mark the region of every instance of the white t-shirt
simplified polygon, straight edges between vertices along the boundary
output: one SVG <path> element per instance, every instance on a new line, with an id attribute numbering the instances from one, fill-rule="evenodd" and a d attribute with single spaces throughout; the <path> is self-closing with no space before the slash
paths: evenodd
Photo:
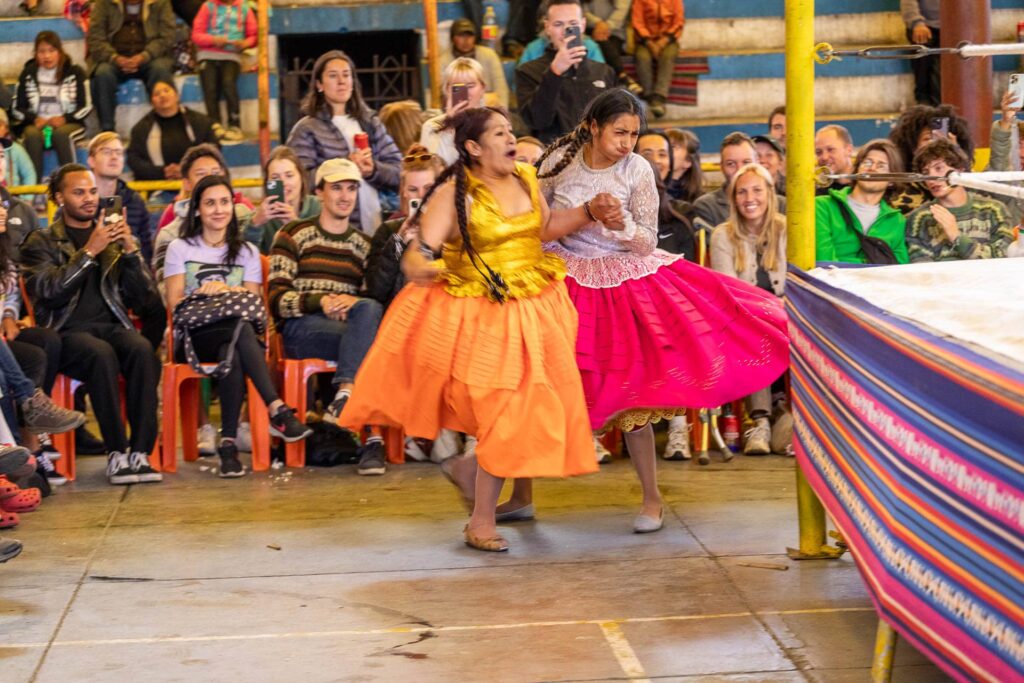
<path id="1" fill-rule="evenodd" d="M 59 93 L 60 87 L 56 79 L 56 68 L 46 69 L 40 67 L 37 71 L 37 81 L 40 97 L 37 116 L 48 119 L 64 115 L 59 99 Z"/>
<path id="2" fill-rule="evenodd" d="M 866 234 L 877 218 L 880 212 L 880 204 L 868 204 L 860 202 L 848 196 L 847 200 L 851 210 L 860 222 L 864 233 Z"/>
<path id="3" fill-rule="evenodd" d="M 377 190 L 364 179 L 360 183 L 358 196 L 359 216 L 359 223 L 361 231 L 372 236 L 381 222 L 381 204 Z M 332 122 L 343 135 L 350 150 L 355 150 L 354 136 L 363 131 L 357 120 L 348 115 L 338 115 L 332 117 Z"/>
<path id="4" fill-rule="evenodd" d="M 176 275 L 185 274 L 184 296 L 187 296 L 207 282 L 214 281 L 224 282 L 233 287 L 240 286 L 245 282 L 262 283 L 263 278 L 261 261 L 259 253 L 251 244 L 245 243 L 236 258 L 236 262 L 230 266 L 223 263 L 227 250 L 227 245 L 215 248 L 209 246 L 199 238 L 188 239 L 177 238 L 168 246 L 164 267 L 164 278 Z"/>

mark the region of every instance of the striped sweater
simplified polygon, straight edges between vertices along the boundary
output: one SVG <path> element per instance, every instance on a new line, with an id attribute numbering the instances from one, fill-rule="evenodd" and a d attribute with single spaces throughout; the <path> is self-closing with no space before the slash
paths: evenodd
<path id="1" fill-rule="evenodd" d="M 358 295 L 363 286 L 365 266 L 370 246 L 370 240 L 354 227 L 339 235 L 329 234 L 321 228 L 318 220 L 295 220 L 278 231 L 271 250 L 269 284 L 271 310 L 277 320 L 297 317 L 321 312 L 320 299 L 329 294 Z"/>

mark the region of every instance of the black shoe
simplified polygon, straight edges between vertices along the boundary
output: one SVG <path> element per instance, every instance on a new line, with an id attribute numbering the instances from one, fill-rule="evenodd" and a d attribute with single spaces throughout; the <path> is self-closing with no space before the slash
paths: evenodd
<path id="1" fill-rule="evenodd" d="M 223 441 L 218 448 L 218 454 L 220 458 L 220 468 L 218 476 L 222 478 L 235 478 L 244 476 L 246 474 L 245 469 L 238 457 L 238 449 L 234 441 Z"/>
<path id="2" fill-rule="evenodd" d="M 357 474 L 365 476 L 372 475 L 381 475 L 385 474 L 386 468 L 384 453 L 384 446 L 382 441 L 376 440 L 366 444 L 360 450 L 360 458 L 357 470 Z"/>
<path id="3" fill-rule="evenodd" d="M 342 412 L 350 397 L 350 394 L 346 393 L 334 399 L 327 408 L 325 412 L 331 417 L 331 423 L 336 424 L 340 415 Z"/>
<path id="4" fill-rule="evenodd" d="M 128 457 L 131 468 L 138 478 L 138 482 L 142 483 L 161 482 L 163 477 L 161 473 L 151 466 L 146 453 L 138 452 L 131 452 Z"/>
<path id="5" fill-rule="evenodd" d="M 109 482 L 114 485 L 122 485 L 138 483 L 139 479 L 138 474 L 134 472 L 129 460 L 129 454 L 118 451 L 113 451 L 108 456 L 108 463 L 106 471 Z"/>
<path id="6" fill-rule="evenodd" d="M 0 563 L 4 563 L 18 556 L 22 550 L 22 546 L 21 542 L 12 539 L 0 538 Z"/>
<path id="7" fill-rule="evenodd" d="M 289 443 L 305 439 L 313 433 L 312 429 L 299 421 L 295 416 L 295 410 L 287 406 L 282 406 L 278 411 L 270 420 L 270 433 L 274 436 L 281 438 L 286 442 Z"/>
<path id="8" fill-rule="evenodd" d="M 107 453 L 104 443 L 94 435 L 84 425 L 79 427 L 75 431 L 75 451 L 77 455 L 101 455 Z"/>

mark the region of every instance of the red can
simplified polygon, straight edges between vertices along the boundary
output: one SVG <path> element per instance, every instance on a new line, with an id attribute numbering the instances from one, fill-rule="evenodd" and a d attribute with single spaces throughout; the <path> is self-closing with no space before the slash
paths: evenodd
<path id="1" fill-rule="evenodd" d="M 739 430 L 739 421 L 737 417 L 733 412 L 731 406 L 727 404 L 724 408 L 721 421 L 721 433 L 727 447 L 733 452 L 738 452 L 740 443 Z"/>
<path id="2" fill-rule="evenodd" d="M 355 135 L 353 139 L 356 148 L 360 150 L 364 150 L 369 149 L 369 139 L 368 134 L 364 132 L 360 132 Z"/>

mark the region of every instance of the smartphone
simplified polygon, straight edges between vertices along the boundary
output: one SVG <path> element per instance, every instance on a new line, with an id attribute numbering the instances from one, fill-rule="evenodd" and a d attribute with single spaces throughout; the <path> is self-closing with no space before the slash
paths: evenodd
<path id="1" fill-rule="evenodd" d="M 265 187 L 265 201 L 271 201 L 275 200 L 283 203 L 285 200 L 285 190 L 283 184 L 280 180 L 272 179 L 267 179 Z"/>
<path id="2" fill-rule="evenodd" d="M 409 200 L 409 216 L 410 218 L 416 215 L 420 208 L 422 199 L 417 198 L 413 198 Z"/>
<path id="3" fill-rule="evenodd" d="M 364 150 L 369 149 L 369 139 L 368 134 L 364 132 L 356 133 L 353 139 L 356 148 L 360 150 Z"/>
<path id="4" fill-rule="evenodd" d="M 468 92 L 468 85 L 464 83 L 454 83 L 451 87 L 451 106 L 454 107 L 463 102 L 468 102 L 469 95 Z"/>
<path id="5" fill-rule="evenodd" d="M 121 196 L 113 196 L 101 197 L 99 200 L 99 211 L 105 211 L 105 216 L 108 217 L 115 215 L 120 215 L 122 212 L 122 201 Z"/>
<path id="6" fill-rule="evenodd" d="M 579 26 L 568 26 L 564 31 L 563 36 L 567 43 L 567 47 L 571 49 L 585 46 L 584 45 L 581 34 L 581 30 Z"/>
<path id="7" fill-rule="evenodd" d="M 932 135 L 932 139 L 944 139 L 948 137 L 949 133 L 949 123 L 950 121 L 948 117 L 933 117 L 930 121 L 930 126 Z"/>
<path id="8" fill-rule="evenodd" d="M 1011 74 L 1009 80 L 1009 90 L 1014 96 L 1011 106 L 1020 109 L 1024 108 L 1024 74 L 1018 73 L 1016 74 Z"/>

